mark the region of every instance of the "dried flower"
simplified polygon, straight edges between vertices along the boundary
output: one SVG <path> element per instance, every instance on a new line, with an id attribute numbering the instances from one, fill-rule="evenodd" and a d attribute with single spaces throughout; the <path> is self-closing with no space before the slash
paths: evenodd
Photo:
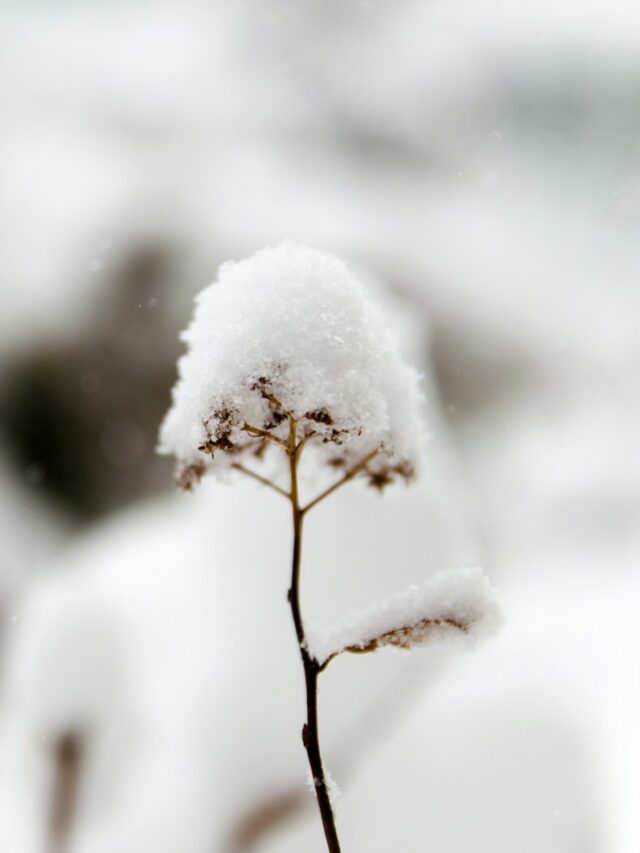
<path id="1" fill-rule="evenodd" d="M 179 379 L 173 391 L 173 404 L 161 427 L 159 451 L 178 458 L 178 483 L 190 488 L 205 472 L 236 464 L 240 455 L 255 455 L 256 448 L 286 443 L 289 428 L 288 417 L 294 417 L 311 448 L 316 460 L 347 468 L 376 450 L 375 456 L 361 473 L 379 490 L 397 478 L 411 479 L 419 462 L 422 440 L 417 373 L 402 362 L 395 342 L 377 309 L 368 301 L 363 287 L 339 259 L 304 246 L 284 242 L 279 247 L 262 250 L 247 260 L 222 264 L 217 282 L 200 293 L 193 322 L 182 336 L 189 349 L 179 362 Z"/>

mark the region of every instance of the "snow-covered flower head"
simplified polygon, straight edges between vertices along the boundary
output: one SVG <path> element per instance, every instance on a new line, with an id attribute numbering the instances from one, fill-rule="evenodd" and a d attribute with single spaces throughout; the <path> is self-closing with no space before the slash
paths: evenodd
<path id="1" fill-rule="evenodd" d="M 409 479 L 416 470 L 422 443 L 417 373 L 402 362 L 395 340 L 386 327 L 381 312 L 369 302 L 364 288 L 341 260 L 303 245 L 286 242 L 276 247 L 264 249 L 244 261 L 223 263 L 217 281 L 199 293 L 194 318 L 182 337 L 189 348 L 179 361 L 179 378 L 173 390 L 173 403 L 161 427 L 159 451 L 178 458 L 178 481 L 187 488 L 206 471 L 230 466 L 243 454 L 262 455 L 270 446 L 287 441 L 292 418 L 319 459 L 344 470 L 371 454 L 371 460 L 361 471 L 379 488 L 397 477 Z"/>

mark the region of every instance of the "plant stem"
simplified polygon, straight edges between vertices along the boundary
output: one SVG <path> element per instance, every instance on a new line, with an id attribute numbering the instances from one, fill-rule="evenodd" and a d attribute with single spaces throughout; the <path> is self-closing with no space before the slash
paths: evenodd
<path id="1" fill-rule="evenodd" d="M 349 481 L 357 474 L 366 467 L 366 465 L 379 453 L 379 447 L 372 451 L 363 459 L 346 472 L 342 477 L 311 501 L 301 510 L 303 514 L 307 512 L 334 492 L 343 485 Z"/>
<path id="2" fill-rule="evenodd" d="M 290 497 L 289 493 L 271 481 L 239 463 L 233 463 L 232 467 L 268 487 L 274 490 L 286 498 Z"/>
<path id="3" fill-rule="evenodd" d="M 321 756 L 319 740 L 317 705 L 317 682 L 320 669 L 318 663 L 309 653 L 305 647 L 305 635 L 300 606 L 300 571 L 303 521 L 304 513 L 300 506 L 297 474 L 298 454 L 296 450 L 296 421 L 290 416 L 290 430 L 288 448 L 290 471 L 290 499 L 292 507 L 293 543 L 291 584 L 288 596 L 303 666 L 306 688 L 307 721 L 302 730 L 302 738 L 307 754 L 317 800 L 328 848 L 331 853 L 340 853 L 340 847 Z"/>
<path id="4" fill-rule="evenodd" d="M 242 429 L 253 437 L 259 437 L 265 440 L 271 441 L 280 445 L 288 449 L 288 445 L 286 441 L 277 436 L 270 433 L 269 431 L 258 428 L 250 424 L 245 423 Z"/>
<path id="5" fill-rule="evenodd" d="M 245 424 L 243 429 L 253 436 L 271 440 L 283 446 L 288 457 L 290 474 L 290 492 L 286 491 L 262 476 L 238 463 L 232 464 L 235 469 L 271 488 L 288 498 L 292 507 L 293 545 L 291 581 L 288 597 L 305 677 L 307 714 L 307 720 L 302 729 L 302 740 L 306 750 L 329 853 L 337 853 L 341 851 L 324 771 L 320 749 L 317 706 L 318 678 L 335 655 L 320 663 L 306 650 L 305 633 L 300 604 L 300 573 L 303 523 L 306 513 L 366 468 L 367 464 L 378 454 L 380 448 L 374 449 L 359 462 L 346 471 L 344 475 L 305 506 L 301 506 L 298 483 L 298 465 L 304 444 L 317 433 L 306 436 L 297 444 L 297 422 L 291 413 L 286 412 L 289 422 L 288 441 L 250 424 Z M 281 405 L 274 397 L 273 402 Z"/>

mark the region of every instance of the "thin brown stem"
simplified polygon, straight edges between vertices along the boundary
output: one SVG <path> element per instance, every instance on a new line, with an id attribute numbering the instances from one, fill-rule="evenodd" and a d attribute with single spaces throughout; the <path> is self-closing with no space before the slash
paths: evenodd
<path id="1" fill-rule="evenodd" d="M 295 448 L 295 452 L 300 456 L 303 449 L 306 444 L 312 439 L 317 437 L 321 437 L 320 433 L 312 432 L 303 437 L 298 443 Z"/>
<path id="2" fill-rule="evenodd" d="M 284 411 L 284 407 L 278 398 L 270 392 L 269 392 L 264 389 L 262 389 L 260 393 L 263 398 L 270 402 L 273 406 L 281 411 Z"/>
<path id="3" fill-rule="evenodd" d="M 297 422 L 291 413 L 287 413 L 289 424 L 288 441 L 247 423 L 243 425 L 243 430 L 253 437 L 258 437 L 278 443 L 285 448 L 289 460 L 290 480 L 290 492 L 286 491 L 262 476 L 238 463 L 233 464 L 234 468 L 285 496 L 290 500 L 292 510 L 293 544 L 291 582 L 288 597 L 305 677 L 307 718 L 302 730 L 302 740 L 305 747 L 329 853 L 340 853 L 341 850 L 320 751 L 317 691 L 318 677 L 323 668 L 307 650 L 305 643 L 305 633 L 300 604 L 300 573 L 304 513 L 362 470 L 378 451 L 371 453 L 340 480 L 305 507 L 301 507 L 298 482 L 298 465 L 303 447 L 315 434 L 307 435 L 297 442 Z M 263 394 L 271 402 L 279 406 L 279 401 Z"/>
<path id="4" fill-rule="evenodd" d="M 320 751 L 317 702 L 317 682 L 320 670 L 318 662 L 310 655 L 305 646 L 305 634 L 300 605 L 300 570 L 304 511 L 300 508 L 297 470 L 298 458 L 296 443 L 296 421 L 290 414 L 289 418 L 290 426 L 288 449 L 290 472 L 290 498 L 292 509 L 293 535 L 293 547 L 291 584 L 288 595 L 305 677 L 307 712 L 307 720 L 302 730 L 302 740 L 306 750 L 329 853 L 340 853 L 340 846 Z"/>
<path id="5" fill-rule="evenodd" d="M 427 618 L 412 624 L 398 626 L 380 635 L 372 637 L 360 644 L 342 647 L 333 652 L 318 665 L 320 673 L 324 671 L 333 660 L 342 654 L 364 654 L 372 652 L 383 646 L 394 646 L 395 648 L 408 649 L 412 648 L 416 643 L 411 641 L 412 636 L 418 629 L 423 632 L 432 629 L 447 627 L 453 628 L 463 633 L 468 633 L 470 629 L 469 623 L 450 617 Z"/>
<path id="6" fill-rule="evenodd" d="M 282 446 L 288 450 L 288 443 L 283 439 L 265 430 L 256 427 L 250 424 L 245 423 L 242 429 L 253 437 L 259 437 L 276 443 Z"/>
<path id="7" fill-rule="evenodd" d="M 252 478 L 264 485 L 272 489 L 288 499 L 290 498 L 289 493 L 273 482 L 239 463 L 233 463 L 231 467 Z"/>
<path id="8" fill-rule="evenodd" d="M 302 514 L 306 513 L 342 486 L 348 482 L 361 471 L 365 468 L 368 463 L 379 453 L 379 447 L 372 451 L 363 459 L 351 468 L 337 481 L 332 485 L 326 489 L 314 499 L 301 509 Z"/>
<path id="9" fill-rule="evenodd" d="M 325 660 L 318 664 L 318 670 L 320 674 L 325 671 L 329 665 L 341 652 L 334 652 L 329 655 Z"/>

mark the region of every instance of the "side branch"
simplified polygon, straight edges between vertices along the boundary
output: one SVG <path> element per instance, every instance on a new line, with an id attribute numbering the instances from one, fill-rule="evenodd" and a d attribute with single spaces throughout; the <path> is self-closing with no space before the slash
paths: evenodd
<path id="1" fill-rule="evenodd" d="M 289 448 L 288 443 L 281 438 L 265 430 L 256 427 L 245 422 L 244 426 L 241 428 L 252 437 L 259 437 L 276 443 L 282 446 L 288 450 Z"/>
<path id="2" fill-rule="evenodd" d="M 318 672 L 323 672 L 333 660 L 342 654 L 364 654 L 374 652 L 385 645 L 407 650 L 426 641 L 433 632 L 441 629 L 452 628 L 465 634 L 469 633 L 472 626 L 468 622 L 452 617 L 437 617 L 435 618 L 425 618 L 414 623 L 395 627 L 378 635 L 365 639 L 358 643 L 353 643 L 337 649 L 329 654 L 323 661 L 318 663 Z"/>
<path id="3" fill-rule="evenodd" d="M 287 414 L 284 409 L 283 405 L 277 397 L 270 392 L 263 388 L 262 388 L 260 392 L 262 397 L 272 404 L 274 407 Z"/>
<path id="4" fill-rule="evenodd" d="M 231 467 L 252 478 L 275 491 L 289 500 L 290 496 L 287 491 L 271 481 L 239 463 L 233 463 Z"/>
<path id="5" fill-rule="evenodd" d="M 302 450 L 309 440 L 317 437 L 321 437 L 320 433 L 311 432 L 300 440 L 295 447 L 295 453 L 299 456 Z"/>
<path id="6" fill-rule="evenodd" d="M 343 485 L 347 483 L 361 471 L 365 468 L 368 463 L 380 452 L 380 447 L 372 451 L 362 460 L 346 472 L 341 478 L 301 509 L 302 514 L 307 512 L 334 492 Z"/>

